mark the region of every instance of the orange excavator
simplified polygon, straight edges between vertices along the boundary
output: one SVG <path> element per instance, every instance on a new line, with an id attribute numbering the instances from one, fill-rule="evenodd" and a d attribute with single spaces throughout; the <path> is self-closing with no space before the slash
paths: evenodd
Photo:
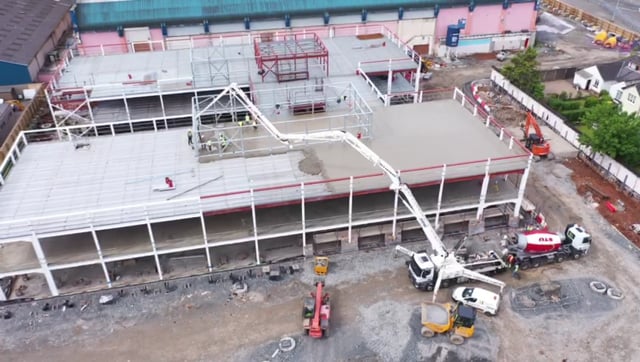
<path id="1" fill-rule="evenodd" d="M 550 153 L 551 149 L 549 142 L 545 140 L 542 134 L 540 127 L 532 113 L 528 111 L 526 118 L 526 123 L 524 127 L 523 126 L 525 147 L 531 151 L 535 156 L 543 157 L 547 157 Z M 533 126 L 535 133 L 529 133 L 529 130 Z"/>
<path id="2" fill-rule="evenodd" d="M 328 337 L 329 333 L 330 303 L 329 294 L 325 292 L 323 295 L 324 282 L 320 281 L 316 283 L 316 291 L 310 293 L 311 297 L 305 298 L 303 308 L 303 326 L 304 332 L 313 338 L 317 338 Z"/>

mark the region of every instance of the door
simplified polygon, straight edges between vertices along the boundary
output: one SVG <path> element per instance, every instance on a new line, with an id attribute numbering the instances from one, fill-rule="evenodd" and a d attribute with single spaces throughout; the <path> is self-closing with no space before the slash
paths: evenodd
<path id="1" fill-rule="evenodd" d="M 422 56 L 426 56 L 429 55 L 429 44 L 417 44 L 413 46 L 413 50 L 417 53 Z"/>
<path id="2" fill-rule="evenodd" d="M 590 88 L 591 83 L 591 79 L 587 80 L 585 88 L 585 90 L 589 90 Z"/>

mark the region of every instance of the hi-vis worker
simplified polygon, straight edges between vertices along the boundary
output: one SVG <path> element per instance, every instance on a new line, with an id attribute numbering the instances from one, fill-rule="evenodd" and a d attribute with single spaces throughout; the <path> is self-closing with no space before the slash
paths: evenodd
<path id="1" fill-rule="evenodd" d="M 224 150 L 226 147 L 228 143 L 227 138 L 223 133 L 220 133 L 219 136 L 219 141 L 221 150 Z"/>

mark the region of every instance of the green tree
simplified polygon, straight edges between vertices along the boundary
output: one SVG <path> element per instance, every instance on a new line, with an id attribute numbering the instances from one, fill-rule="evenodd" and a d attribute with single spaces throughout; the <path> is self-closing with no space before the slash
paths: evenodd
<path id="1" fill-rule="evenodd" d="M 544 84 L 540 73 L 537 68 L 538 64 L 537 59 L 537 51 L 532 47 L 530 47 L 524 51 L 519 53 L 510 59 L 509 63 L 502 68 L 502 73 L 509 81 L 520 89 L 531 95 L 537 99 L 542 99 L 544 95 Z"/>
<path id="2" fill-rule="evenodd" d="M 605 101 L 589 109 L 582 118 L 582 123 L 590 128 L 594 131 L 582 133 L 579 138 L 580 142 L 591 147 L 593 151 L 600 152 L 626 164 L 636 166 L 640 161 L 640 118 L 629 114 L 620 112 L 617 106 L 612 102 Z"/>

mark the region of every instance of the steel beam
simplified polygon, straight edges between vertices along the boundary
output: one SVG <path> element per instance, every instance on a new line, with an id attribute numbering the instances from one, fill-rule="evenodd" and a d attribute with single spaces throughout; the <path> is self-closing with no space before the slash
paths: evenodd
<path id="1" fill-rule="evenodd" d="M 514 212 L 513 216 L 518 217 L 520 213 L 520 210 L 524 196 L 527 181 L 533 159 L 533 154 L 530 154 L 528 161 L 527 166 L 521 178 L 518 192 L 517 199 L 514 205 Z"/>
<path id="2" fill-rule="evenodd" d="M 3 289 L 1 287 L 0 289 L 0 302 L 6 301 L 7 300 L 7 296 L 5 294 Z"/>
<path id="3" fill-rule="evenodd" d="M 397 219 L 398 209 L 399 193 L 399 189 L 396 189 L 394 195 L 393 219 L 392 224 L 392 239 L 395 241 L 397 238 Z M 400 172 L 398 170 L 398 176 L 400 176 Z"/>
<path id="4" fill-rule="evenodd" d="M 257 265 L 260 265 L 260 256 L 258 238 L 257 224 L 256 215 L 255 201 L 254 196 L 254 192 L 253 188 L 250 188 L 250 194 L 251 210 L 252 214 L 253 230 L 256 255 L 256 261 Z"/>
<path id="5" fill-rule="evenodd" d="M 443 194 L 444 184 L 445 186 L 446 174 L 446 164 L 443 164 L 442 168 L 441 179 L 439 190 L 437 203 L 435 220 L 434 225 L 434 229 L 438 229 L 439 225 L 439 221 L 441 210 Z"/>
<path id="6" fill-rule="evenodd" d="M 203 237 L 205 250 L 207 262 L 207 267 L 209 272 L 212 272 L 213 268 L 212 265 L 210 252 L 208 247 L 207 246 L 208 242 L 207 237 L 206 227 L 204 217 L 204 215 L 201 210 L 200 217 L 201 224 L 203 235 Z"/>
<path id="7" fill-rule="evenodd" d="M 486 197 L 489 183 L 490 179 L 490 173 L 489 173 L 491 161 L 490 157 L 487 161 L 485 168 L 485 175 L 483 179 L 480 196 L 479 201 L 478 209 L 477 210 L 476 219 L 479 220 L 482 216 L 485 206 Z"/>
<path id="8" fill-rule="evenodd" d="M 112 282 L 109 275 L 108 269 L 105 262 L 97 234 L 94 228 L 93 224 L 91 224 L 90 227 L 91 229 L 91 233 L 96 249 L 100 262 L 101 266 L 103 270 L 108 287 L 111 288 L 112 286 Z"/>
<path id="9" fill-rule="evenodd" d="M 307 256 L 306 253 L 306 216 L 305 203 L 304 186 L 304 182 L 301 182 L 301 217 L 302 223 L 302 246 L 303 256 Z"/>
<path id="10" fill-rule="evenodd" d="M 50 269 L 49 269 L 47 261 L 39 240 L 36 234 L 34 232 L 32 235 L 32 245 L 40 266 L 41 270 L 44 275 L 48 285 L 50 292 L 52 296 L 58 296 L 59 294 L 56 284 Z"/>
<path id="11" fill-rule="evenodd" d="M 351 243 L 352 239 L 352 224 L 353 202 L 353 176 L 350 176 L 349 180 L 349 184 L 348 215 L 348 242 Z"/>
<path id="12" fill-rule="evenodd" d="M 156 266 L 158 274 L 160 280 L 164 280 L 163 275 L 156 246 L 155 239 L 153 233 L 151 224 L 149 219 L 147 215 L 146 219 L 146 223 L 148 230 L 149 235 L 152 248 L 153 255 L 156 263 Z"/>

